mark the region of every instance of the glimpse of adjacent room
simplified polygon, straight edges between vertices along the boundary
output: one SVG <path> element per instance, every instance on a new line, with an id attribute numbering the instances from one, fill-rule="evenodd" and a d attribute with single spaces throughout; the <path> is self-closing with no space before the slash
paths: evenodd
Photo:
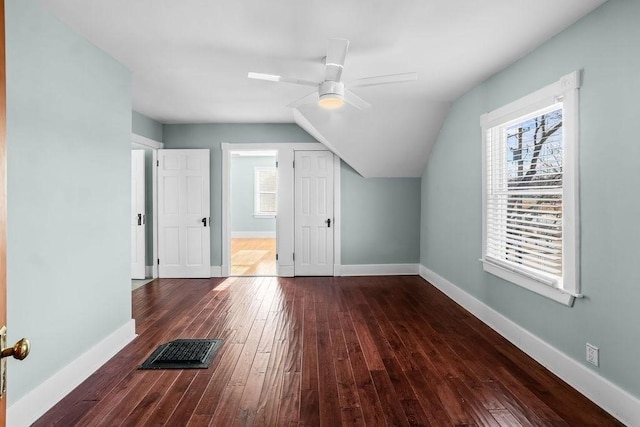
<path id="1" fill-rule="evenodd" d="M 231 235 L 231 276 L 276 276 L 276 228 L 277 184 L 276 151 L 233 151 L 231 155 L 230 169 Z"/>

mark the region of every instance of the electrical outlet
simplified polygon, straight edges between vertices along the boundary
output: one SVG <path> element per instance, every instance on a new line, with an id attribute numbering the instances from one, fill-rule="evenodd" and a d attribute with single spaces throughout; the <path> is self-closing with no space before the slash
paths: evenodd
<path id="1" fill-rule="evenodd" d="M 587 361 L 595 366 L 599 366 L 599 349 L 591 344 L 587 343 L 586 346 L 586 359 Z"/>

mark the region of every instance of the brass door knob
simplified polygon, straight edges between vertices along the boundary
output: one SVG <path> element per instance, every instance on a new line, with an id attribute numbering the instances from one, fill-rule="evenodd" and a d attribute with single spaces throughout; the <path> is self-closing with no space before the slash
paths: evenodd
<path id="1" fill-rule="evenodd" d="M 12 356 L 16 359 L 21 360 L 25 359 L 29 355 L 30 349 L 30 343 L 28 339 L 24 338 L 16 343 L 13 347 L 2 349 L 0 354 L 0 358 L 4 358 L 7 357 Z"/>

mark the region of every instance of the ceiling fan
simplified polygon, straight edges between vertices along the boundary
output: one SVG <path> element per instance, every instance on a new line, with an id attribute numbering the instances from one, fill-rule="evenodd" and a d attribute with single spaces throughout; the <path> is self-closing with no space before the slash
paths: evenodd
<path id="1" fill-rule="evenodd" d="M 323 82 L 317 82 L 276 75 L 252 72 L 248 73 L 248 78 L 317 87 L 317 90 L 294 102 L 289 106 L 294 107 L 313 102 L 317 99 L 318 105 L 325 109 L 337 109 L 342 108 L 345 102 L 350 104 L 359 109 L 364 109 L 370 107 L 368 103 L 349 90 L 345 88 L 345 83 L 341 81 L 342 72 L 344 67 L 349 41 L 345 39 L 329 39 L 325 64 L 325 77 Z M 347 82 L 348 88 L 371 86 L 398 83 L 417 80 L 417 73 L 413 72 L 362 78 Z"/>

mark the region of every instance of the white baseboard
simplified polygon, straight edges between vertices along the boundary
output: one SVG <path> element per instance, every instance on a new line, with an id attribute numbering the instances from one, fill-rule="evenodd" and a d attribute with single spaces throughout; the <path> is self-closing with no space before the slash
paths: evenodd
<path id="1" fill-rule="evenodd" d="M 220 266 L 211 266 L 211 273 L 210 277 L 215 278 L 223 277 L 222 274 L 222 267 Z"/>
<path id="2" fill-rule="evenodd" d="M 45 413 L 135 338 L 135 320 L 132 319 L 86 352 L 70 363 L 19 400 L 7 408 L 7 425 L 14 427 L 29 426 Z"/>
<path id="3" fill-rule="evenodd" d="M 640 426 L 640 400 L 608 380 L 600 376 L 596 372 L 573 359 L 498 312 L 457 286 L 420 264 L 420 276 L 433 285 L 501 335 L 595 403 L 625 424 L 631 426 Z"/>
<path id="4" fill-rule="evenodd" d="M 294 277 L 295 274 L 294 265 L 278 265 L 278 276 L 281 277 Z"/>
<path id="5" fill-rule="evenodd" d="M 334 276 L 337 277 L 342 276 L 342 269 L 340 264 L 334 264 Z"/>
<path id="6" fill-rule="evenodd" d="M 231 231 L 231 238 L 276 238 L 276 231 L 267 231 L 263 232 L 257 231 Z"/>
<path id="7" fill-rule="evenodd" d="M 334 266 L 334 271 L 338 271 L 340 276 L 365 276 L 388 275 L 415 275 L 419 274 L 419 264 L 366 264 L 362 265 L 341 265 L 336 270 Z"/>

